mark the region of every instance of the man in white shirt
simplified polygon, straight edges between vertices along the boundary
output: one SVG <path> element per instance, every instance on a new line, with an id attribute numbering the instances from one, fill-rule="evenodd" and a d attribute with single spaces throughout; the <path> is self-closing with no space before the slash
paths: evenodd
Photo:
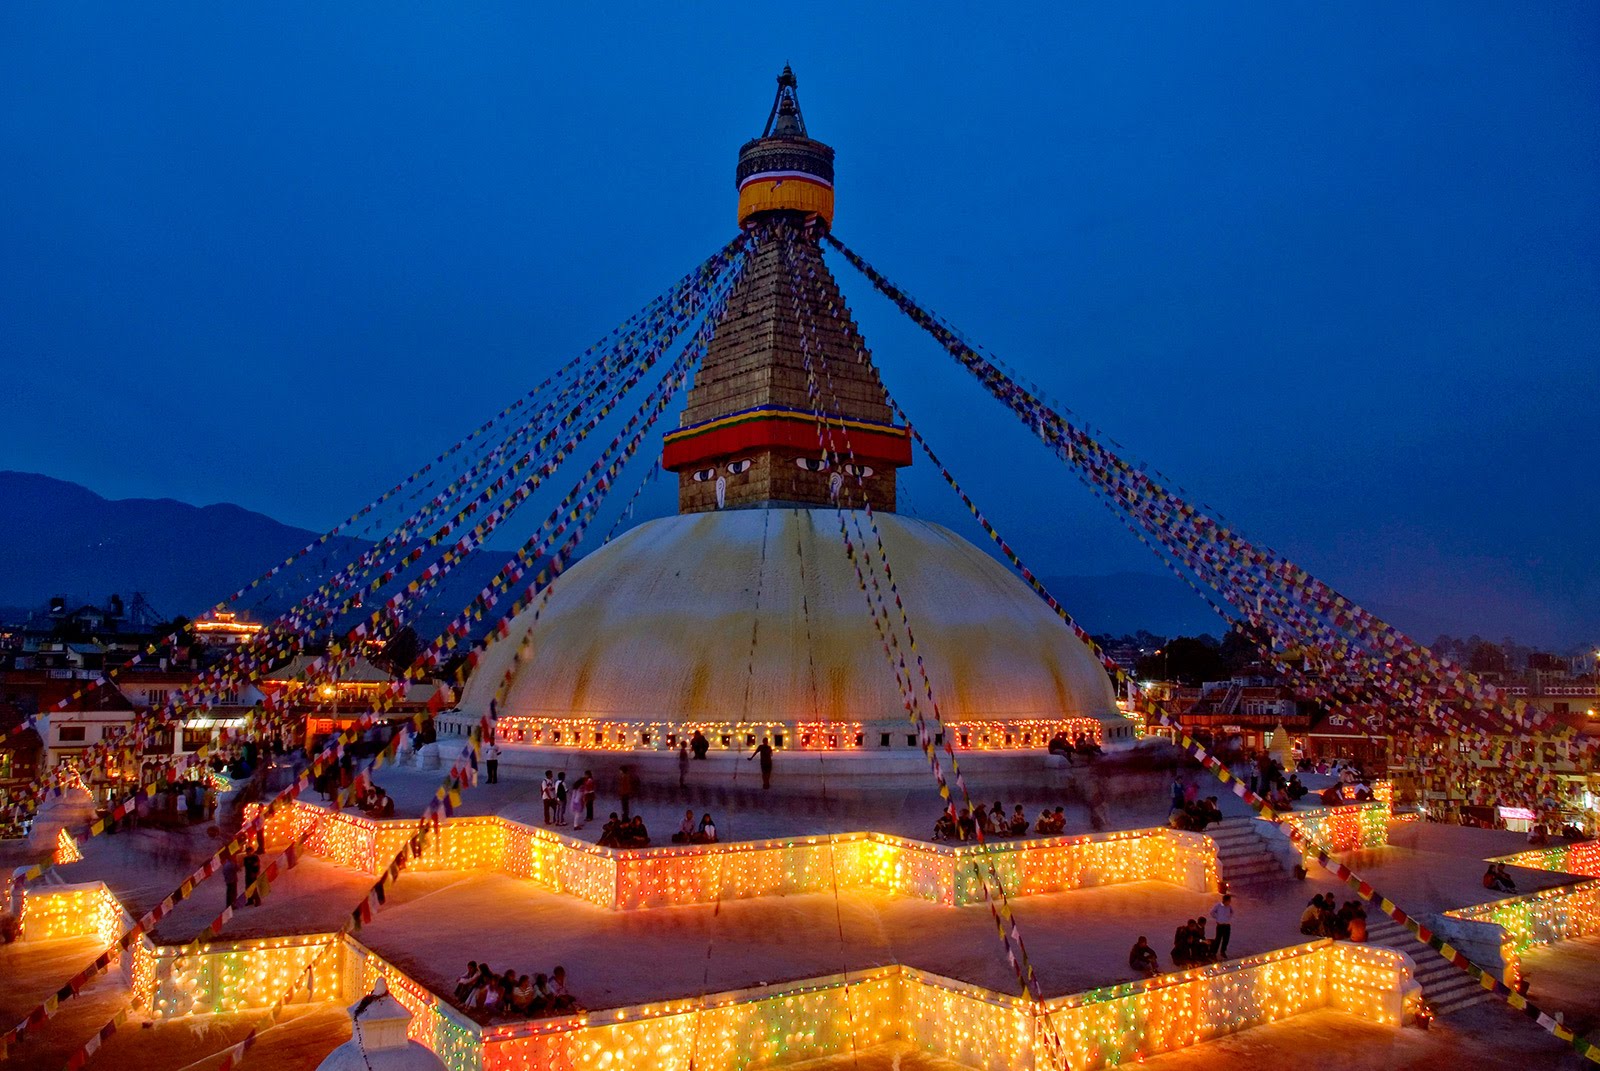
<path id="1" fill-rule="evenodd" d="M 544 824 L 548 826 L 554 824 L 555 811 L 557 804 L 557 797 L 553 771 L 546 769 L 541 786 L 541 796 L 544 812 Z"/>
<path id="2" fill-rule="evenodd" d="M 1209 917 L 1216 923 L 1215 954 L 1218 960 L 1226 958 L 1234 914 L 1234 909 L 1231 903 L 1231 894 L 1224 894 L 1220 902 L 1209 911 Z"/>

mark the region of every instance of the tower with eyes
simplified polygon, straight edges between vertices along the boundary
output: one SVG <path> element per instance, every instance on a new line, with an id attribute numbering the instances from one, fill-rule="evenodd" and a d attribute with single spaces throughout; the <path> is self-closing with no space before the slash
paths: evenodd
<path id="1" fill-rule="evenodd" d="M 807 136 L 792 72 L 785 66 L 764 133 L 741 147 L 736 173 L 740 226 L 758 229 L 771 221 L 786 225 L 782 236 L 762 240 L 730 300 L 689 394 L 679 428 L 666 437 L 662 465 L 679 474 L 679 512 L 692 513 L 728 508 L 829 506 L 859 504 L 862 489 L 876 510 L 888 512 L 895 507 L 895 470 L 912 462 L 907 429 L 895 425 L 864 341 L 843 312 L 845 304 L 818 246 L 818 232 L 833 219 L 833 148 Z"/>

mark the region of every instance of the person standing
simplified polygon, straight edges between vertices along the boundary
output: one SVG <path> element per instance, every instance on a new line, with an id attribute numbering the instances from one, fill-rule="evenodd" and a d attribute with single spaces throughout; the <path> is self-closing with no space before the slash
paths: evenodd
<path id="1" fill-rule="evenodd" d="M 501 751 L 496 744 L 490 743 L 483 751 L 487 772 L 487 783 L 492 784 L 498 783 L 498 768 Z"/>
<path id="2" fill-rule="evenodd" d="M 773 750 L 767 737 L 764 736 L 747 760 L 759 758 L 763 785 L 763 789 L 770 789 L 773 759 Z"/>
<path id="3" fill-rule="evenodd" d="M 680 788 L 685 788 L 687 775 L 689 769 L 690 757 L 687 744 L 681 744 L 678 756 L 678 763 Z"/>
<path id="4" fill-rule="evenodd" d="M 1234 913 L 1231 894 L 1224 894 L 1219 903 L 1213 906 L 1208 915 L 1216 924 L 1214 953 L 1218 961 L 1227 957 Z"/>
<path id="5" fill-rule="evenodd" d="M 243 859 L 243 872 L 248 898 L 247 903 L 251 906 L 260 906 L 260 890 L 257 886 L 260 874 L 260 858 L 253 846 Z"/>
<path id="6" fill-rule="evenodd" d="M 690 746 L 695 760 L 705 760 L 710 746 L 707 738 L 697 729 L 691 738 Z"/>
<path id="7" fill-rule="evenodd" d="M 625 822 L 631 817 L 630 812 L 631 801 L 638 790 L 638 781 L 633 772 L 632 766 L 624 764 L 620 769 L 617 781 L 617 790 L 620 801 L 622 818 Z"/>
<path id="8" fill-rule="evenodd" d="M 543 819 L 545 825 L 550 825 L 554 823 L 556 799 L 556 788 L 552 770 L 546 770 L 541 785 L 541 798 L 544 812 Z"/>
<path id="9" fill-rule="evenodd" d="M 585 817 L 585 800 L 584 785 L 587 779 L 580 779 L 572 791 L 568 809 L 572 826 L 575 831 L 583 828 Z"/>
<path id="10" fill-rule="evenodd" d="M 230 852 L 224 855 L 221 867 L 221 873 L 224 879 L 226 904 L 231 907 L 238 897 L 238 884 L 239 868 L 233 854 Z"/>
<path id="11" fill-rule="evenodd" d="M 565 778 L 565 771 L 560 771 L 556 776 L 555 792 L 556 798 L 556 824 L 560 826 L 567 826 L 567 808 L 569 791 Z"/>
<path id="12" fill-rule="evenodd" d="M 594 821 L 594 805 L 597 792 L 597 785 L 591 770 L 586 770 L 580 786 L 584 807 L 585 821 Z"/>

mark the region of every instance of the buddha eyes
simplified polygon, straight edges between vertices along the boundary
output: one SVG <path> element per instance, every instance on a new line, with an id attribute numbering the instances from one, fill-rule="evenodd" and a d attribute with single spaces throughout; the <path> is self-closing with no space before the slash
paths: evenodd
<path id="1" fill-rule="evenodd" d="M 753 460 L 749 459 L 744 459 L 732 462 L 726 466 L 727 472 L 731 475 L 739 475 L 749 470 L 753 465 Z"/>
<path id="2" fill-rule="evenodd" d="M 853 464 L 847 464 L 843 466 L 844 472 L 850 475 L 865 478 L 870 477 L 874 474 L 874 470 L 870 466 Z"/>
<path id="3" fill-rule="evenodd" d="M 828 463 L 826 459 L 819 458 L 800 457 L 795 460 L 797 465 L 801 469 L 808 471 L 815 472 L 825 471 L 828 467 Z"/>

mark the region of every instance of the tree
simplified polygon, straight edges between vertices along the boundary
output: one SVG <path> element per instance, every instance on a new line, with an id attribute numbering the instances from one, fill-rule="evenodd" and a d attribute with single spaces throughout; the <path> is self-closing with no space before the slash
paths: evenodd
<path id="1" fill-rule="evenodd" d="M 1192 686 L 1213 680 L 1224 679 L 1228 674 L 1218 641 L 1209 635 L 1193 637 L 1179 637 L 1168 642 L 1156 652 L 1141 658 L 1135 668 L 1137 675 L 1146 679 L 1174 680 Z"/>

